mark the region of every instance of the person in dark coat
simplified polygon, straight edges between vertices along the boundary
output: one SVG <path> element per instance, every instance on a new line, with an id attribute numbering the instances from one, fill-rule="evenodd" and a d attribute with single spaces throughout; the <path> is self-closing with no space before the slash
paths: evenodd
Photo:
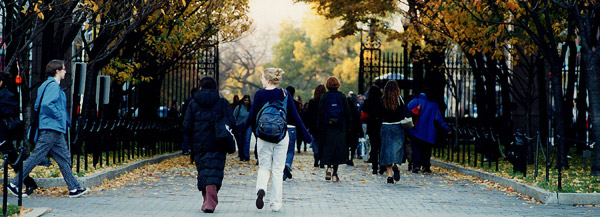
<path id="1" fill-rule="evenodd" d="M 18 115 L 18 102 L 14 94 L 10 92 L 6 86 L 9 80 L 7 74 L 0 73 L 0 119 Z M 17 160 L 18 156 L 18 152 L 13 143 L 15 139 L 12 135 L 16 135 L 23 134 L 20 132 L 9 132 L 4 125 L 0 123 L 0 153 L 8 155 L 8 159 L 11 164 Z M 25 196 L 33 194 L 33 191 L 38 188 L 38 187 L 34 179 L 29 176 L 25 176 L 23 181 L 26 187 Z M 15 172 L 19 172 L 19 166 L 14 166 Z"/>
<path id="2" fill-rule="evenodd" d="M 348 95 L 348 102 L 352 119 L 350 126 L 350 131 L 347 135 L 347 147 L 349 150 L 350 156 L 348 160 L 347 165 L 354 166 L 353 160 L 358 146 L 358 141 L 361 136 L 362 138 L 362 126 L 360 118 L 360 112 L 358 108 L 358 104 L 356 99 L 356 95 L 351 91 Z"/>
<path id="3" fill-rule="evenodd" d="M 221 187 L 224 176 L 224 169 L 226 161 L 226 154 L 223 147 L 215 141 L 215 130 L 214 123 L 215 119 L 225 118 L 230 126 L 235 126 L 235 121 L 232 110 L 229 103 L 226 99 L 220 97 L 217 89 L 216 82 L 212 77 L 203 77 L 200 82 L 201 88 L 195 95 L 186 112 L 183 124 L 183 128 L 191 140 L 196 166 L 198 172 L 197 183 L 198 190 L 202 192 L 204 202 L 201 209 L 205 212 L 210 213 L 214 211 L 218 203 L 218 199 L 217 194 Z"/>
<path id="4" fill-rule="evenodd" d="M 324 165 L 327 165 L 326 174 L 326 180 L 331 180 L 335 182 L 339 182 L 339 178 L 337 172 L 339 164 L 346 164 L 348 161 L 348 150 L 346 144 L 346 135 L 350 129 L 351 119 L 350 109 L 346 98 L 344 94 L 338 91 L 340 84 L 339 80 L 334 76 L 327 78 L 326 87 L 329 90 L 320 98 L 317 127 L 321 130 L 320 141 L 320 149 L 319 151 L 321 159 Z M 332 109 L 337 102 L 341 102 L 342 105 L 336 105 L 341 107 L 341 113 L 339 118 L 335 118 L 339 120 L 332 120 L 332 111 L 338 109 Z M 333 94 L 338 94 L 339 101 L 333 99 L 337 97 Z M 330 168 L 333 168 L 333 173 L 329 172 Z"/>
<path id="5" fill-rule="evenodd" d="M 308 109 L 307 114 L 312 114 L 314 115 L 307 115 L 307 125 L 309 132 L 313 135 L 314 139 L 312 144 L 312 148 L 314 153 L 314 167 L 319 167 L 323 168 L 325 166 L 321 163 L 319 163 L 320 159 L 319 154 L 319 131 L 317 126 L 318 116 L 314 114 L 318 114 L 319 104 L 321 96 L 326 92 L 326 88 L 323 84 L 319 84 L 315 89 L 313 94 L 313 98 L 309 100 L 308 104 Z"/>
<path id="6" fill-rule="evenodd" d="M 376 86 L 372 86 L 368 91 L 366 99 L 362 107 L 362 112 L 367 113 L 366 125 L 367 123 L 367 134 L 369 137 L 371 148 L 369 159 L 372 164 L 373 174 L 376 174 L 379 167 L 378 159 L 379 161 L 379 154 L 381 143 L 381 134 L 380 136 L 382 121 L 379 113 L 381 105 L 380 101 L 382 96 L 382 93 L 380 88 Z M 383 168 L 380 170 L 380 174 L 383 174 Z"/>
<path id="7" fill-rule="evenodd" d="M 183 103 L 181 114 L 185 116 L 187 109 L 188 108 L 191 101 L 193 101 L 195 94 L 198 90 L 199 89 L 195 87 L 190 90 L 190 97 L 184 101 L 184 105 Z M 190 146 L 189 137 L 186 135 L 188 134 L 183 133 L 182 150 L 182 154 L 186 155 L 190 154 Z"/>

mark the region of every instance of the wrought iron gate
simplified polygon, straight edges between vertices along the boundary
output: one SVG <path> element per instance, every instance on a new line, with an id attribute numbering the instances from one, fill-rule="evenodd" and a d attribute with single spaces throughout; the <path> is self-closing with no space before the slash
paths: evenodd
<path id="1" fill-rule="evenodd" d="M 161 86 L 161 97 L 160 101 L 162 105 L 166 106 L 175 101 L 179 105 L 188 98 L 189 98 L 190 90 L 195 87 L 199 87 L 199 82 L 202 77 L 209 76 L 213 77 L 219 84 L 219 61 L 218 44 L 214 43 L 206 47 L 207 48 L 188 55 L 188 57 L 181 61 L 169 70 L 166 75 Z"/>

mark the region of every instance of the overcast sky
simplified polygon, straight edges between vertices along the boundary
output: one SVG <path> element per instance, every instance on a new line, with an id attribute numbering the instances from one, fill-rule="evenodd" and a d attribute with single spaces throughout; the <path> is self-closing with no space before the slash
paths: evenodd
<path id="1" fill-rule="evenodd" d="M 250 0 L 250 16 L 253 20 L 257 32 L 262 32 L 268 30 L 272 31 L 276 33 L 279 31 L 279 26 L 283 20 L 290 20 L 299 22 L 306 14 L 310 10 L 309 6 L 303 3 L 293 3 L 292 0 Z"/>

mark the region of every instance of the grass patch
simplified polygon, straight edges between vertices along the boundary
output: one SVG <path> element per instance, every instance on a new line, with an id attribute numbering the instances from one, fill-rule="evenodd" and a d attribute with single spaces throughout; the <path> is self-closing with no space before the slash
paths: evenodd
<path id="1" fill-rule="evenodd" d="M 455 152 L 448 154 L 448 150 L 444 149 L 444 155 L 434 155 L 433 158 L 444 162 L 458 163 L 461 166 L 482 171 L 488 172 L 523 183 L 534 186 L 553 192 L 578 193 L 596 193 L 600 192 L 600 177 L 595 177 L 590 175 L 591 169 L 592 158 L 583 158 L 581 154 L 575 154 L 575 150 L 571 150 L 569 162 L 570 168 L 562 170 L 562 188 L 559 192 L 558 185 L 558 170 L 554 167 L 555 155 L 551 155 L 550 161 L 551 165 L 548 172 L 549 181 L 546 181 L 546 163 L 541 153 L 538 159 L 538 174 L 535 178 L 535 164 L 528 164 L 526 176 L 519 172 L 513 173 L 513 165 L 505 159 L 499 158 L 498 169 L 496 171 L 496 162 L 483 162 L 483 167 L 480 153 L 476 159 L 474 147 L 469 147 L 471 152 L 470 156 L 465 155 L 464 160 L 462 153 Z M 463 150 L 461 145 L 461 152 Z"/>
<path id="2" fill-rule="evenodd" d="M 12 215 L 17 214 L 17 213 L 19 209 L 19 207 L 14 205 L 8 204 L 7 209 L 7 216 L 11 216 Z M 4 207 L 0 207 L 0 214 L 4 212 Z"/>
<path id="3" fill-rule="evenodd" d="M 98 162 L 94 166 L 93 161 L 93 155 L 89 154 L 86 156 L 80 155 L 82 156 L 73 155 L 72 158 L 73 165 L 72 166 L 72 170 L 76 177 L 86 177 L 101 172 L 122 167 L 130 164 L 155 157 L 166 153 L 159 154 L 151 156 L 140 156 L 139 158 L 135 152 L 132 158 L 128 159 L 127 155 L 125 155 L 123 161 L 121 161 L 122 157 L 121 158 L 117 152 L 116 155 L 112 152 L 103 152 L 101 157 L 102 163 Z M 47 166 L 36 166 L 29 175 L 33 178 L 57 178 L 62 177 L 59 166 L 58 165 L 53 158 L 49 158 L 53 165 Z M 13 169 L 9 169 L 9 177 L 15 177 L 16 175 Z M 87 171 L 85 168 L 86 163 L 85 158 L 87 158 Z M 3 158 L 0 159 L 0 164 L 3 163 Z M 129 154 L 126 149 L 124 154 Z M 77 167 L 79 164 L 79 171 L 77 171 Z M 108 164 L 106 163 L 108 158 Z"/>

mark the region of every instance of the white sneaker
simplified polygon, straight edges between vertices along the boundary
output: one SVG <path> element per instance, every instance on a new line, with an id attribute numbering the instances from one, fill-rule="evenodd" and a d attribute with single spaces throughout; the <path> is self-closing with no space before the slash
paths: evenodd
<path id="1" fill-rule="evenodd" d="M 280 203 L 271 203 L 270 205 L 273 213 L 274 212 L 279 212 L 281 210 L 282 206 L 282 204 Z"/>

